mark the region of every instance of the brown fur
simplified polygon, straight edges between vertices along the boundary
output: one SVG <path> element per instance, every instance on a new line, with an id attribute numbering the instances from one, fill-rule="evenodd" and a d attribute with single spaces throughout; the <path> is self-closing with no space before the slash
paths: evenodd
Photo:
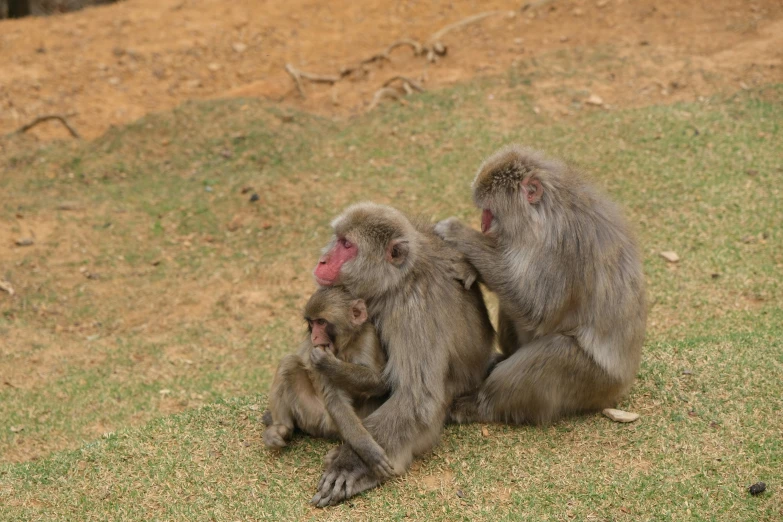
<path id="1" fill-rule="evenodd" d="M 463 253 L 479 272 L 479 279 L 498 295 L 500 304 L 498 333 L 502 356 L 479 391 L 458 399 L 451 412 L 452 419 L 459 422 L 549 423 L 567 414 L 600 409 L 614 405 L 631 386 L 639 366 L 646 322 L 645 284 L 639 255 L 628 227 L 616 206 L 584 179 L 577 169 L 529 149 L 512 146 L 500 150 L 482 163 L 473 185 L 473 198 L 479 209 L 489 209 L 495 217 L 485 235 L 451 218 L 436 225 L 436 232 Z"/>
<path id="2" fill-rule="evenodd" d="M 385 453 L 363 426 L 360 419 L 376 409 L 388 391 L 382 377 L 385 358 L 374 326 L 368 321 L 364 301 L 354 299 L 341 287 L 318 289 L 305 306 L 305 318 L 310 323 L 322 319 L 328 323 L 332 345 L 327 349 L 312 344 L 316 341 L 310 335 L 302 343 L 297 353 L 286 356 L 281 362 L 274 378 L 269 399 L 269 415 L 264 415 L 268 427 L 263 435 L 266 445 L 272 448 L 283 448 L 296 427 L 314 436 L 331 438 L 339 436 L 351 446 L 376 475 L 387 478 L 393 474 L 393 469 Z"/>
<path id="3" fill-rule="evenodd" d="M 354 295 L 366 300 L 370 316 L 375 323 L 388 358 L 383 375 L 392 392 L 388 400 L 364 420 L 365 427 L 385 450 L 398 474 L 404 473 L 414 456 L 430 450 L 438 441 L 448 408 L 454 398 L 476 388 L 484 377 L 491 354 L 494 334 L 478 285 L 468 289 L 455 278 L 455 260 L 461 260 L 459 253 L 434 235 L 432 224 L 412 222 L 398 211 L 389 207 L 366 203 L 350 207 L 332 223 L 335 234 L 320 263 L 329 263 L 337 241 L 348 240 L 359 248 L 357 256 L 341 265 L 337 284 L 343 285 Z M 379 484 L 383 477 L 376 477 L 347 445 L 343 445 L 330 452 L 326 460 L 326 468 L 312 502 L 319 507 L 336 503 Z"/>

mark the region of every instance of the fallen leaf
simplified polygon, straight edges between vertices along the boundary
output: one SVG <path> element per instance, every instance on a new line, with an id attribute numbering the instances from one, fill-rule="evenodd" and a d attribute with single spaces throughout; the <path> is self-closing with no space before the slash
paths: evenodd
<path id="1" fill-rule="evenodd" d="M 662 251 L 661 253 L 660 251 L 660 256 L 670 263 L 674 263 L 679 262 L 680 258 L 676 252 L 672 251 Z"/>
<path id="2" fill-rule="evenodd" d="M 625 423 L 630 423 L 636 421 L 640 416 L 639 414 L 611 408 L 607 408 L 602 411 L 603 414 L 610 419 L 616 422 Z"/>
<path id="3" fill-rule="evenodd" d="M 4 280 L 0 280 L 0 290 L 6 291 L 9 295 L 14 296 L 15 292 L 11 284 L 8 282 Z"/>
<path id="4" fill-rule="evenodd" d="M 481 432 L 483 437 L 489 437 L 490 434 L 488 429 L 486 428 L 488 427 L 482 427 Z"/>
<path id="5" fill-rule="evenodd" d="M 30 246 L 34 244 L 34 239 L 29 237 L 23 237 L 25 238 L 20 238 L 15 240 L 15 244 L 18 246 Z"/>
<path id="6" fill-rule="evenodd" d="M 604 104 L 603 100 L 600 96 L 593 94 L 589 96 L 589 97 L 586 101 L 587 104 L 593 105 L 600 106 Z"/>

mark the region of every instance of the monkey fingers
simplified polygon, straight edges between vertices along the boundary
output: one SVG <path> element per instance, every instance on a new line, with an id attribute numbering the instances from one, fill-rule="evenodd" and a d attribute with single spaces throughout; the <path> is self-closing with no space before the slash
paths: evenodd
<path id="1" fill-rule="evenodd" d="M 465 226 L 455 217 L 451 217 L 437 223 L 434 228 L 434 233 L 442 239 L 448 242 L 454 242 L 458 237 L 458 232 Z"/>

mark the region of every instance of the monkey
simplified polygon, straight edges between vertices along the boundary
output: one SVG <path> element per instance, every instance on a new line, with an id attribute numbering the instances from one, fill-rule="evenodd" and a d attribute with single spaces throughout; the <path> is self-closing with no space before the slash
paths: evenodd
<path id="1" fill-rule="evenodd" d="M 267 426 L 263 436 L 265 444 L 271 448 L 283 448 L 297 427 L 313 436 L 331 438 L 341 437 L 377 475 L 387 478 L 393 475 L 393 469 L 385 452 L 362 425 L 360 419 L 376 408 L 389 391 L 381 375 L 386 360 L 375 327 L 368 321 L 367 309 L 364 301 L 352 297 L 345 289 L 339 287 L 319 288 L 311 297 L 304 308 L 304 317 L 308 325 L 308 334 L 297 352 L 283 358 L 274 377 L 269 398 L 269 409 L 264 415 Z"/>
<path id="2" fill-rule="evenodd" d="M 363 420 L 364 427 L 387 453 L 396 475 L 404 474 L 414 457 L 430 450 L 438 441 L 445 422 L 447 410 L 454 398 L 478 387 L 484 376 L 493 350 L 494 333 L 480 288 L 456 277 L 462 255 L 434 234 L 434 224 L 419 219 L 412 221 L 395 208 L 366 202 L 351 206 L 332 221 L 333 234 L 314 270 L 316 282 L 323 286 L 342 285 L 353 295 L 366 302 L 370 318 L 374 322 L 387 358 L 383 374 L 390 391 L 388 399 Z M 380 484 L 386 479 L 373 473 L 349 444 L 341 444 L 326 454 L 324 470 L 311 503 L 320 507 L 335 504 Z"/>
<path id="3" fill-rule="evenodd" d="M 481 212 L 481 232 L 469 228 L 453 217 L 437 223 L 435 232 L 461 252 L 477 271 L 479 280 L 499 297 L 498 340 L 501 352 L 481 388 L 457 399 L 449 411 L 449 421 L 548 424 L 567 415 L 593 411 L 613 406 L 631 387 L 639 367 L 646 323 L 645 281 L 641 261 L 632 233 L 616 205 L 589 183 L 577 168 L 533 150 L 513 144 L 497 151 L 482 163 L 473 182 L 473 200 Z"/>

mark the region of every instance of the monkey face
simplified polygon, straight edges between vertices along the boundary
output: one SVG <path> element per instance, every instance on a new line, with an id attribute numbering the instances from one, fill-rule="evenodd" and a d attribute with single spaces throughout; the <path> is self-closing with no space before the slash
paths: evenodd
<path id="1" fill-rule="evenodd" d="M 398 283 L 412 265 L 417 238 L 415 230 L 408 220 L 398 211 L 390 207 L 368 203 L 361 203 L 348 208 L 332 222 L 335 234 L 315 268 L 314 275 L 320 286 L 344 285 L 356 297 L 369 297 L 381 294 Z"/>
<path id="2" fill-rule="evenodd" d="M 311 341 L 313 347 L 321 347 L 326 348 L 334 344 L 335 338 L 335 329 L 333 324 L 322 318 L 315 318 L 317 319 L 308 320 L 308 325 L 310 333 Z"/>
<path id="3" fill-rule="evenodd" d="M 338 237 L 327 246 L 327 251 L 319 260 L 314 271 L 314 275 L 319 285 L 324 286 L 332 286 L 338 282 L 343 264 L 355 258 L 358 253 L 358 249 L 357 245 L 345 237 Z"/>

